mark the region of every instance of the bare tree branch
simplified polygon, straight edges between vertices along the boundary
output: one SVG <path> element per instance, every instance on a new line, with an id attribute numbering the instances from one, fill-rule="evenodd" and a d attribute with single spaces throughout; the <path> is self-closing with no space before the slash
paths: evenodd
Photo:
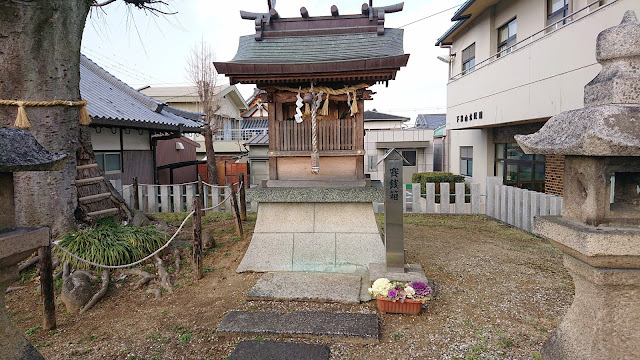
<path id="1" fill-rule="evenodd" d="M 213 184 L 218 184 L 218 176 L 213 143 L 213 137 L 216 132 L 223 128 L 224 117 L 219 114 L 221 107 L 221 101 L 216 95 L 217 73 L 213 64 L 215 59 L 215 53 L 207 43 L 201 40 L 192 50 L 187 62 L 187 73 L 190 80 L 197 90 L 198 107 L 203 113 L 206 124 L 204 127 L 205 147 L 207 158 L 207 180 Z"/>
<path id="2" fill-rule="evenodd" d="M 174 15 L 178 12 L 168 12 L 163 10 L 153 5 L 161 5 L 168 6 L 167 2 L 160 0 L 123 0 L 126 4 L 131 5 L 149 12 L 154 15 L 162 14 L 163 15 Z M 102 7 L 113 3 L 118 0 L 108 0 L 101 2 L 96 1 L 98 0 L 92 0 L 91 7 Z"/>

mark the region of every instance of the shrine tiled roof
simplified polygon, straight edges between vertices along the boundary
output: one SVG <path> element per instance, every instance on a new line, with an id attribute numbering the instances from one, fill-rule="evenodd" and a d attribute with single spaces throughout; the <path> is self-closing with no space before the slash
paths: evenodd
<path id="1" fill-rule="evenodd" d="M 389 57 L 404 55 L 403 46 L 403 29 L 385 29 L 385 34 L 380 36 L 373 32 L 300 36 L 266 38 L 261 41 L 255 41 L 254 35 L 240 36 L 238 51 L 230 63 L 284 64 L 330 62 L 353 60 L 360 60 Z"/>

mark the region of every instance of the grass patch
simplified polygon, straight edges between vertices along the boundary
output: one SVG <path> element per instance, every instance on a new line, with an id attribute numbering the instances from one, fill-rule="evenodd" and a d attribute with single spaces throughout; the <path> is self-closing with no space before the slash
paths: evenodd
<path id="1" fill-rule="evenodd" d="M 153 252 L 165 243 L 166 234 L 153 226 L 143 227 L 123 226 L 113 221 L 101 219 L 95 227 L 71 233 L 62 237 L 59 243 L 60 246 L 82 258 L 101 264 L 116 265 L 122 265 L 134 262 Z M 91 267 L 87 264 L 79 261 L 54 247 L 54 250 L 62 263 L 69 262 L 73 267 L 86 269 Z"/>
<path id="2" fill-rule="evenodd" d="M 41 327 L 39 326 L 35 326 L 37 327 L 30 328 L 26 330 L 25 331 L 25 336 L 29 336 L 34 334 L 40 331 L 41 329 Z"/>

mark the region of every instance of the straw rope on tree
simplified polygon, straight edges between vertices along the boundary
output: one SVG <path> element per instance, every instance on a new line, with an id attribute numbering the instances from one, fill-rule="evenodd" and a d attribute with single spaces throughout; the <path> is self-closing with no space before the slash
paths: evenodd
<path id="1" fill-rule="evenodd" d="M 0 105 L 11 106 L 17 106 L 18 110 L 16 120 L 13 126 L 23 129 L 29 129 L 31 125 L 26 112 L 26 107 L 49 106 L 60 106 L 79 107 L 79 123 L 82 125 L 88 125 L 91 123 L 91 119 L 86 109 L 87 100 L 73 101 L 58 100 L 48 101 L 32 101 L 10 100 L 0 100 Z"/>

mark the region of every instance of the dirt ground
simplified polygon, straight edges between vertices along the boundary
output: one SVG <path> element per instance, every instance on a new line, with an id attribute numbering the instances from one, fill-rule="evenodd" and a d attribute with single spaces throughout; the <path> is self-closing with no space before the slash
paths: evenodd
<path id="1" fill-rule="evenodd" d="M 570 305 L 573 294 L 573 282 L 563 267 L 561 254 L 546 241 L 480 216 L 406 215 L 405 220 L 405 242 L 409 262 L 421 264 L 429 278 L 437 283 L 437 296 L 419 316 L 380 314 L 380 344 L 366 345 L 338 339 L 295 339 L 295 341 L 329 345 L 334 359 L 540 359 L 539 350 L 543 342 L 556 327 Z M 245 301 L 244 296 L 257 280 L 259 273 L 237 274 L 235 270 L 247 248 L 255 220 L 255 213 L 245 225 L 245 239 L 235 237 L 231 220 L 226 215 L 207 215 L 203 224 L 216 238 L 218 245 L 204 256 L 205 278 L 199 281 L 194 280 L 188 245 L 184 241 L 180 269 L 170 266 L 175 289 L 172 294 L 164 292 L 158 301 L 143 289 L 131 290 L 137 278 L 123 278 L 117 273 L 112 273 L 113 282 L 105 298 L 84 315 L 71 315 L 57 302 L 57 330 L 41 331 L 41 306 L 32 270 L 13 286 L 28 286 L 22 290 L 7 294 L 7 309 L 16 324 L 47 359 L 225 359 L 243 338 L 221 338 L 214 330 L 229 310 L 273 310 L 282 311 L 315 310 L 377 313 L 375 302 L 356 305 L 286 302 Z M 173 254 L 164 256 L 166 265 L 174 264 Z M 294 339 L 266 337 L 256 339 L 292 341 Z M 179 215 L 167 219 L 176 226 L 179 222 Z M 155 270 L 148 264 L 146 271 Z"/>

